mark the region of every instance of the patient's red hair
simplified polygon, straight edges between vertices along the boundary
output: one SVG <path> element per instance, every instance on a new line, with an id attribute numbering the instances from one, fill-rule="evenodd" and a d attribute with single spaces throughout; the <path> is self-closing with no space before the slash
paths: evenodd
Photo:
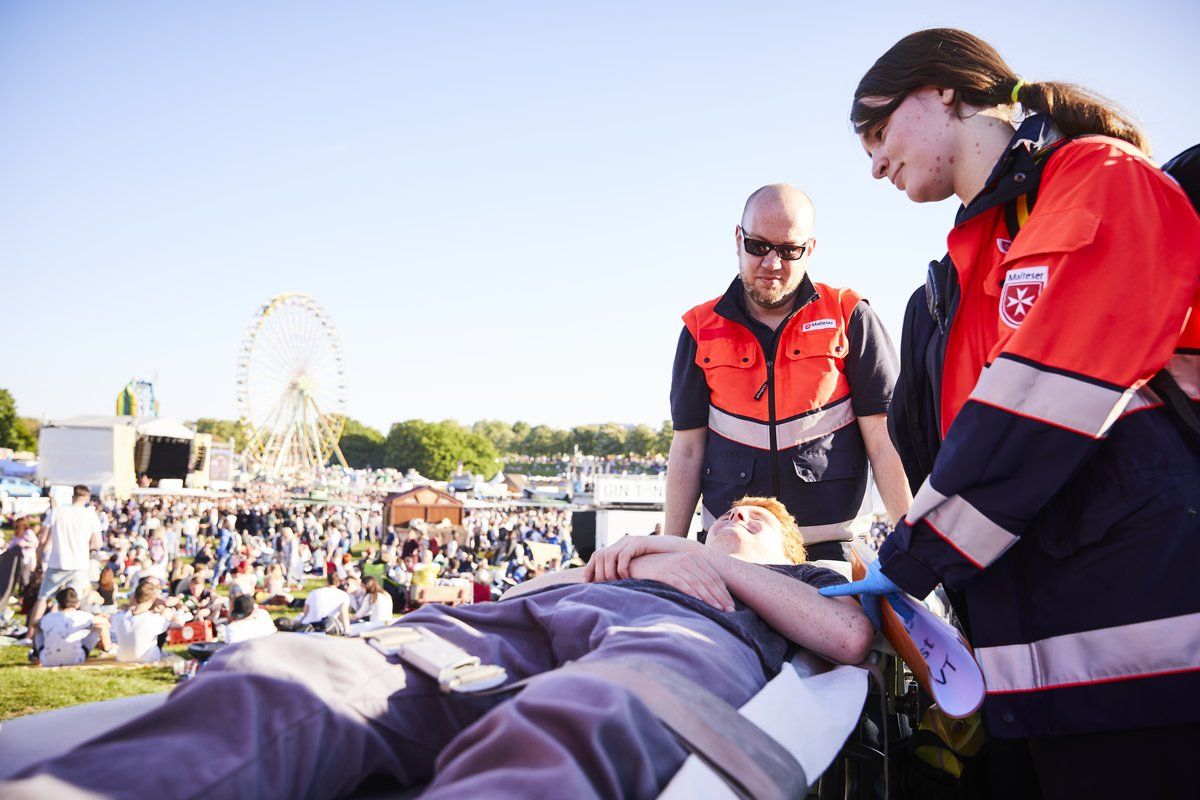
<path id="1" fill-rule="evenodd" d="M 785 554 L 792 563 L 797 564 L 805 562 L 807 557 L 802 534 L 794 518 L 781 502 L 773 498 L 747 496 L 735 502 L 732 506 L 753 506 L 761 508 L 769 512 L 779 521 L 783 536 L 783 545 Z"/>

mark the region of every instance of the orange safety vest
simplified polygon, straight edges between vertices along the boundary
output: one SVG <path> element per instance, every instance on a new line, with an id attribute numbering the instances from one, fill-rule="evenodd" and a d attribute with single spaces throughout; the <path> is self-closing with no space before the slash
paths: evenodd
<path id="1" fill-rule="evenodd" d="M 865 492 L 866 467 L 865 452 L 850 400 L 850 387 L 843 370 L 849 347 L 847 324 L 861 297 L 852 290 L 813 283 L 814 297 L 794 312 L 777 333 L 775 353 L 764 353 L 741 308 L 727 293 L 695 307 L 682 316 L 697 345 L 695 363 L 703 370 L 710 392 L 707 447 L 701 482 L 705 529 L 743 495 L 776 496 L 791 510 L 810 542 L 847 538 L 843 524 L 856 516 Z M 743 291 L 739 281 L 729 291 Z"/>

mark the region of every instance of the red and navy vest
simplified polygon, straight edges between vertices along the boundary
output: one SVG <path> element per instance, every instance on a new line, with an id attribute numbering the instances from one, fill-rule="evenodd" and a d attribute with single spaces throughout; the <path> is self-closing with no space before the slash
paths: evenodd
<path id="1" fill-rule="evenodd" d="M 710 392 L 708 433 L 701 484 L 704 529 L 741 497 L 752 495 L 780 498 L 806 533 L 807 542 L 843 538 L 838 525 L 855 517 L 863 501 L 867 476 L 865 448 L 850 401 L 850 389 L 843 367 L 849 347 L 847 324 L 861 297 L 853 291 L 812 282 L 812 295 L 776 331 L 774 352 L 764 352 L 741 305 L 730 294 L 743 290 L 737 281 L 726 294 L 691 309 L 682 317 L 696 344 L 696 363 L 704 372 Z"/>

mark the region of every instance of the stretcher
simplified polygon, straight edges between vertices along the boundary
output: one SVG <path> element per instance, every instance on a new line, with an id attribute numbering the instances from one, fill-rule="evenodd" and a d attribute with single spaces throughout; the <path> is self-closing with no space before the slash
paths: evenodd
<path id="1" fill-rule="evenodd" d="M 705 690 L 663 686 L 662 668 L 641 671 L 633 664 L 618 681 L 640 697 L 693 753 L 663 791 L 661 798 L 680 800 L 693 798 L 792 797 L 805 795 L 837 760 L 853 748 L 846 744 L 862 719 L 872 672 L 880 685 L 883 703 L 903 687 L 901 663 L 882 635 L 866 664 L 858 666 L 836 666 L 803 651 L 757 694 L 739 710 L 716 708 L 723 702 Z M 37 761 L 54 756 L 167 702 L 166 693 L 87 704 L 0 723 L 0 780 Z M 436 676 L 448 691 L 472 691 L 453 684 L 462 670 L 479 670 L 478 658 Z M 884 777 L 884 797 L 888 796 L 886 743 L 882 752 L 860 747 L 856 757 L 875 758 Z M 486 691 L 511 691 L 513 687 L 489 681 L 476 687 Z M 968 691 L 959 712 L 971 713 L 979 702 Z M 923 683 L 936 690 L 939 685 L 930 682 L 929 670 L 916 670 Z M 426 651 L 432 661 L 442 660 L 437 652 Z M 971 670 L 964 668 L 960 674 L 971 678 Z M 684 683 L 673 676 L 670 684 Z M 910 632 L 900 628 L 901 638 Z M 889 633 L 898 634 L 894 623 Z"/>
<path id="2" fill-rule="evenodd" d="M 859 667 L 834 667 L 811 657 L 799 656 L 741 709 L 741 713 L 782 745 L 801 765 L 804 775 L 821 776 L 858 722 L 867 690 L 868 673 Z M 40 760 L 64 753 L 77 745 L 169 702 L 167 691 L 68 707 L 0 723 L 0 781 Z M 663 798 L 736 797 L 721 777 L 693 755 L 663 793 Z"/>

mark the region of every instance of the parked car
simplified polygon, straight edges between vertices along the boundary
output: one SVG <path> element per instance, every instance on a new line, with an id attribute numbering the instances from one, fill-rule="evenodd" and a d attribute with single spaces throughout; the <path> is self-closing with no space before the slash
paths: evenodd
<path id="1" fill-rule="evenodd" d="M 35 484 L 27 480 L 10 476 L 2 476 L 0 479 L 0 496 L 17 497 L 38 497 L 42 496 L 42 489 Z"/>

